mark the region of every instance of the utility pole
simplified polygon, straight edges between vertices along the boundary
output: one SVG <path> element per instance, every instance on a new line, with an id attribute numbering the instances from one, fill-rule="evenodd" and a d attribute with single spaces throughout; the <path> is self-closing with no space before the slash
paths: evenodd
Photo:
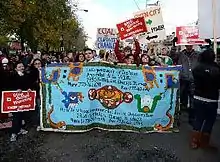
<path id="1" fill-rule="evenodd" d="M 150 0 L 146 0 L 146 10 L 148 6 L 148 1 Z"/>
<path id="2" fill-rule="evenodd" d="M 217 31 L 216 16 L 216 8 L 217 10 L 216 4 L 217 6 L 216 0 L 212 0 L 212 13 L 213 21 L 212 19 L 213 23 L 213 33 L 214 43 L 213 41 L 214 45 L 214 50 L 216 57 L 217 60 Z"/>

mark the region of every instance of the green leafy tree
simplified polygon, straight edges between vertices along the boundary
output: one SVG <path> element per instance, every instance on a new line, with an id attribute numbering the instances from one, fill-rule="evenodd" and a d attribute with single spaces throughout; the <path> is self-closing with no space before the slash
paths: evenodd
<path id="1" fill-rule="evenodd" d="M 60 43 L 60 38 L 62 35 L 65 41 L 65 45 L 67 49 L 71 49 L 74 42 L 78 38 L 80 34 L 83 35 L 83 31 L 74 15 L 71 10 L 70 4 L 68 0 L 5 0 L 0 2 L 0 36 L 3 37 L 7 36 L 9 34 L 16 34 L 23 45 L 25 41 L 33 51 L 36 51 L 39 47 L 45 50 L 50 50 L 59 49 Z"/>

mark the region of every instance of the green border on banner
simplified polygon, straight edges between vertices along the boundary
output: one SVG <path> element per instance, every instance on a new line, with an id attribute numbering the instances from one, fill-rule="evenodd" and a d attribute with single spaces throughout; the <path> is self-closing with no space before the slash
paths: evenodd
<path id="1" fill-rule="evenodd" d="M 66 125 L 66 129 L 64 130 L 56 130 L 56 132 L 76 132 L 89 131 L 96 128 L 103 129 L 111 131 L 111 130 L 116 131 L 130 131 L 147 133 L 152 132 L 158 132 L 160 133 L 162 131 L 158 131 L 154 130 L 154 127 L 145 127 L 139 128 L 131 126 L 123 125 L 109 125 L 97 123 L 95 123 L 88 125 L 76 126 L 70 125 Z M 40 130 L 44 130 L 49 131 L 47 130 L 52 128 L 50 126 L 47 122 L 46 101 L 46 84 L 42 83 L 41 84 L 41 109 L 42 107 L 41 114 L 41 126 Z M 107 67 L 124 69 L 141 70 L 142 66 L 137 67 L 136 65 L 124 65 L 120 64 L 116 65 L 108 63 L 100 62 L 96 62 L 92 63 L 88 63 L 83 65 L 84 66 L 103 66 Z M 179 128 L 178 127 L 180 106 L 179 97 L 180 97 L 179 93 L 179 89 L 178 88 L 175 110 L 173 127 L 166 131 L 164 132 L 179 132 Z M 166 66 L 164 67 L 154 66 L 154 69 L 167 70 L 178 70 L 178 71 L 183 67 L 181 66 Z M 66 64 L 50 64 L 50 65 L 46 67 L 63 67 L 68 65 Z M 49 87 L 47 91 L 50 91 Z"/>

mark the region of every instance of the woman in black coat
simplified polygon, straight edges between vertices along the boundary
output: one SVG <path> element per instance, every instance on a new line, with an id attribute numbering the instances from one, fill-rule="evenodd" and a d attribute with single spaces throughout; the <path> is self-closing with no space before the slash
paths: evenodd
<path id="1" fill-rule="evenodd" d="M 15 71 L 13 75 L 12 75 L 10 79 L 11 81 L 9 84 L 10 90 L 15 91 L 21 92 L 24 91 L 31 91 L 31 83 L 29 79 L 29 75 L 26 73 L 25 72 L 24 64 L 21 62 L 17 62 L 15 65 Z M 11 140 L 10 138 L 11 142 L 12 142 L 17 140 L 17 136 L 21 134 L 23 134 L 23 135 L 28 133 L 29 132 L 22 128 L 22 121 L 24 118 L 24 113 L 22 112 L 16 112 L 14 113 L 13 114 L 12 129 Z"/>
<path id="2" fill-rule="evenodd" d="M 199 63 L 197 67 L 193 70 L 193 74 L 195 87 L 194 96 L 193 107 L 195 110 L 195 122 L 193 126 L 193 131 L 191 141 L 191 147 L 194 149 L 201 147 L 202 148 L 210 148 L 209 144 L 213 125 L 214 125 L 217 115 L 218 103 L 220 84 L 220 68 L 214 60 L 215 60 L 215 55 L 213 50 L 209 49 L 204 51 L 204 52 L 200 54 Z"/>
<path id="3" fill-rule="evenodd" d="M 42 67 L 42 61 L 39 59 L 34 59 L 30 68 L 29 74 L 30 78 L 29 82 L 31 83 L 32 90 L 36 91 L 36 107 L 34 112 L 29 112 L 32 113 L 32 119 L 33 123 L 35 126 L 39 126 L 40 124 L 40 106 L 41 102 L 40 91 L 40 71 Z"/>

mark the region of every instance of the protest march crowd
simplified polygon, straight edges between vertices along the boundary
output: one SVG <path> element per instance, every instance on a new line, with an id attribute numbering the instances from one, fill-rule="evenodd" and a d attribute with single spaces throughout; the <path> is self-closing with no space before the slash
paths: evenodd
<path id="1" fill-rule="evenodd" d="M 191 146 L 194 148 L 201 147 L 208 147 L 212 127 L 216 119 L 218 103 L 217 104 L 220 75 L 220 69 L 217 64 L 214 63 L 215 56 L 212 49 L 208 49 L 199 54 L 191 45 L 186 46 L 186 49 L 180 52 L 174 51 L 175 50 L 170 51 L 165 47 L 161 49 L 160 53 L 155 53 L 153 45 L 149 46 L 148 50 L 144 51 L 140 49 L 139 43 L 134 37 L 134 49 L 127 47 L 119 50 L 119 40 L 117 40 L 115 47 L 114 52 L 107 52 L 101 49 L 97 55 L 96 51 L 88 48 L 83 51 L 79 51 L 75 53 L 71 52 L 53 53 L 42 53 L 38 51 L 36 54 L 30 52 L 19 52 L 14 56 L 8 56 L 1 52 L 0 54 L 1 66 L 0 72 L 1 77 L 0 84 L 1 91 L 6 91 L 15 90 L 20 92 L 23 91 L 30 91 L 34 90 L 37 92 L 36 101 L 37 102 L 35 111 L 25 112 L 20 112 L 12 113 L 13 121 L 12 120 L 11 141 L 16 141 L 18 135 L 29 133 L 24 128 L 25 124 L 27 125 L 31 123 L 32 126 L 39 126 L 40 94 L 39 95 L 40 87 L 39 82 L 40 84 L 39 70 L 43 67 L 49 64 L 60 63 L 81 62 L 85 63 L 94 62 L 108 62 L 112 64 L 117 64 L 121 63 L 129 65 L 136 64 L 136 66 L 159 66 L 182 65 L 182 71 L 180 75 L 180 82 L 181 110 L 189 110 L 189 123 L 193 125 L 194 129 L 192 136 Z M 8 114 L 1 114 L 1 119 L 8 117 Z M 202 125 L 203 126 L 202 135 L 200 132 Z M 206 121 L 204 125 L 203 124 L 204 118 Z M 207 67 L 209 71 L 204 71 Z M 188 105 L 188 96 L 190 102 Z M 203 77 L 208 75 L 210 77 Z M 201 107 L 205 107 L 202 110 Z"/>
<path id="2" fill-rule="evenodd" d="M 99 51 L 94 49 L 86 48 L 82 51 L 48 52 L 39 51 L 35 53 L 28 51 L 17 51 L 15 55 L 9 55 L 1 51 L 0 52 L 0 77 L 0 91 L 15 91 L 20 92 L 27 91 L 29 92 L 36 91 L 36 107 L 34 111 L 20 112 L 14 112 L 7 114 L 0 112 L 0 120 L 7 120 L 10 116 L 12 120 L 11 134 L 10 141 L 12 142 L 17 141 L 18 136 L 27 134 L 28 132 L 25 128 L 33 127 L 37 128 L 40 124 L 41 95 L 40 90 L 40 70 L 50 64 L 69 64 L 75 62 L 85 63 L 98 62 L 102 62 L 114 65 L 124 64 L 123 65 L 140 67 L 145 66 L 155 66 L 164 67 L 180 65 L 182 66 L 180 73 L 179 80 L 180 84 L 179 88 L 180 96 L 180 111 L 186 110 L 189 115 L 189 124 L 193 126 L 193 131 L 191 132 L 190 147 L 194 149 L 211 147 L 210 142 L 211 132 L 217 116 L 218 103 L 220 84 L 220 67 L 215 61 L 215 53 L 208 40 L 209 45 L 206 45 L 204 49 L 200 51 L 195 50 L 192 43 L 185 45 L 185 49 L 180 51 L 176 48 L 175 44 L 179 39 L 175 37 L 173 46 L 170 48 L 165 45 L 163 45 L 158 49 L 154 42 L 148 44 L 146 49 L 141 48 L 140 38 L 139 40 L 135 35 L 132 40 L 132 46 L 121 46 L 120 41 L 134 35 L 146 32 L 152 32 L 147 37 L 148 40 L 164 37 L 165 33 L 163 23 L 157 24 L 152 24 L 157 21 L 149 19 L 146 23 L 155 26 L 148 31 L 145 25 L 145 19 L 137 13 L 138 16 L 133 19 L 117 25 L 118 31 L 122 32 L 114 41 L 114 49 L 110 50 L 100 49 Z M 157 16 L 161 13 L 159 8 L 158 12 L 146 12 L 145 16 Z M 154 35 L 155 31 L 159 34 Z M 150 13 L 155 13 L 154 15 L 150 15 Z M 128 27 L 127 33 L 124 33 Z M 104 34 L 100 32 L 99 35 Z M 103 37 L 106 37 L 105 33 Z"/>

